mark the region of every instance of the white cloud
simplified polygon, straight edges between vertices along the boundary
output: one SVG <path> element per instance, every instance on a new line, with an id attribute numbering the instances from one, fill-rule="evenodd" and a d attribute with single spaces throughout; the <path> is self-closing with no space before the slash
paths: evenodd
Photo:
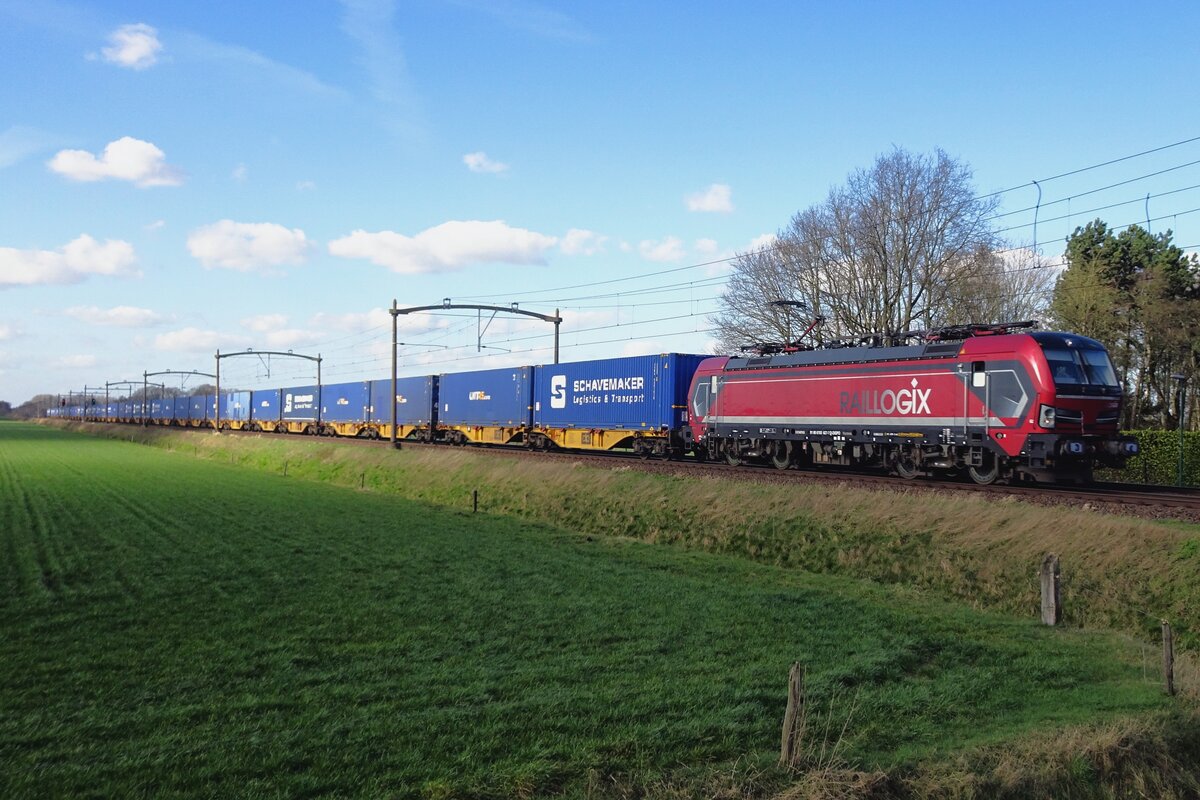
<path id="1" fill-rule="evenodd" d="M 313 327 L 325 328 L 356 333 L 371 329 L 390 325 L 390 314 L 387 310 L 380 308 L 374 308 L 366 312 L 358 312 L 339 314 L 320 312 L 314 315 L 310 322 Z"/>
<path id="2" fill-rule="evenodd" d="M 588 42 L 593 38 L 590 32 L 574 19 L 566 14 L 536 2 L 507 2 L 499 3 L 488 0 L 449 0 L 452 4 L 469 9 L 475 12 L 484 13 L 513 28 L 545 37 L 569 41 Z"/>
<path id="3" fill-rule="evenodd" d="M 156 186 L 175 186 L 183 183 L 182 173 L 175 167 L 165 163 L 165 153 L 152 143 L 127 136 L 107 144 L 100 158 L 85 150 L 61 150 L 47 163 L 50 169 L 72 180 L 86 182 L 111 179 L 131 181 L 141 188 Z"/>
<path id="4" fill-rule="evenodd" d="M 87 354 L 79 354 L 60 357 L 55 363 L 55 366 L 70 368 L 88 368 L 93 367 L 97 364 L 97 360 L 96 356 Z"/>
<path id="5" fill-rule="evenodd" d="M 424 136 L 425 124 L 421 100 L 409 72 L 396 23 L 396 3 L 392 0 L 342 0 L 343 10 L 342 29 L 358 46 L 358 60 L 368 75 L 372 97 L 384 113 L 384 123 L 395 132 L 407 136 Z"/>
<path id="6" fill-rule="evenodd" d="M 143 23 L 122 25 L 108 36 L 110 46 L 103 48 L 101 52 L 107 62 L 129 69 L 142 70 L 154 65 L 158 59 L 158 54 L 162 47 L 155 28 Z"/>
<path id="7" fill-rule="evenodd" d="M 581 310 L 565 309 L 560 312 L 563 319 L 562 328 L 562 333 L 588 330 L 588 329 L 618 324 L 622 322 L 622 310 Z M 545 324 L 530 320 L 533 324 L 531 331 L 540 332 L 545 330 Z M 626 308 L 623 312 L 628 321 L 634 321 L 632 309 Z"/>
<path id="8" fill-rule="evenodd" d="M 144 230 L 151 232 L 162 229 L 166 224 L 165 220 L 160 219 L 143 226 Z"/>
<path id="9" fill-rule="evenodd" d="M 299 264 L 304 261 L 312 244 L 301 229 L 290 229 L 275 223 L 241 223 L 226 219 L 195 229 L 187 238 L 188 251 L 207 268 L 225 268 L 244 271 L 288 264 Z"/>
<path id="10" fill-rule="evenodd" d="M 302 180 L 297 182 L 295 187 L 297 191 L 311 191 L 316 189 L 316 183 L 311 180 Z"/>
<path id="11" fill-rule="evenodd" d="M 696 241 L 692 248 L 698 253 L 705 256 L 711 256 L 716 254 L 719 250 L 719 246 L 716 240 L 709 238 L 703 238 Z"/>
<path id="12" fill-rule="evenodd" d="M 303 93 L 327 99 L 349 99 L 344 90 L 326 83 L 311 73 L 271 59 L 256 51 L 240 46 L 216 42 L 195 34 L 179 33 L 172 41 L 172 52 L 175 58 L 183 62 L 201 63 L 214 80 L 230 80 L 239 84 L 249 81 L 262 85 L 264 91 L 284 90 Z"/>
<path id="13" fill-rule="evenodd" d="M 331 330 L 350 333 L 360 333 L 375 330 L 390 330 L 391 318 L 389 311 L 383 308 L 374 308 L 365 312 L 354 312 L 339 314 L 320 312 L 312 316 L 309 321 L 309 327 L 319 330 Z M 397 330 L 402 335 L 424 333 L 449 327 L 449 320 L 430 314 L 408 314 L 397 316 Z"/>
<path id="14" fill-rule="evenodd" d="M 1044 268 L 1053 269 L 1061 269 L 1067 266 L 1064 253 L 1059 252 L 1047 256 L 1029 246 L 1008 248 L 1000 253 L 1004 269 L 1009 271 L 1018 270 L 1029 270 L 1038 265 Z"/>
<path id="15" fill-rule="evenodd" d="M 639 251 L 643 258 L 653 261 L 662 262 L 669 262 L 681 260 L 684 256 L 685 252 L 682 241 L 678 238 L 673 236 L 668 236 L 661 241 L 645 240 L 639 243 Z"/>
<path id="16" fill-rule="evenodd" d="M 473 153 L 465 154 L 462 158 L 463 163 L 473 172 L 480 173 L 489 173 L 496 174 L 505 172 L 509 170 L 509 165 L 501 162 L 494 161 L 487 156 L 485 152 L 478 151 Z"/>
<path id="17" fill-rule="evenodd" d="M 4 323 L 0 323 L 0 341 L 6 341 L 16 337 L 16 330 L 14 325 Z"/>
<path id="18" fill-rule="evenodd" d="M 588 230 L 573 228 L 560 240 L 560 250 L 567 255 L 593 255 L 604 252 L 604 245 L 607 241 L 607 237 Z"/>
<path id="19" fill-rule="evenodd" d="M 107 240 L 102 244 L 89 235 L 83 234 L 55 250 L 22 250 L 0 247 L 0 288 L 53 284 L 71 284 L 80 282 L 90 275 L 135 275 L 136 256 L 132 245 L 122 240 Z"/>
<path id="20" fill-rule="evenodd" d="M 255 343 L 278 349 L 286 349 L 314 343 L 326 337 L 315 327 L 304 329 L 287 327 L 289 319 L 286 315 L 274 313 L 254 316 L 242 319 L 242 326 L 259 335 L 255 339 Z"/>
<path id="21" fill-rule="evenodd" d="M 265 332 L 281 328 L 286 325 L 288 321 L 288 316 L 281 314 L 264 314 L 242 319 L 241 324 L 245 327 L 256 332 Z"/>
<path id="22" fill-rule="evenodd" d="M 96 306 L 77 306 L 66 309 L 63 313 L 70 317 L 89 324 L 98 326 L 132 328 L 154 325 L 166 321 L 167 317 L 152 310 L 130 306 L 118 306 L 107 309 L 103 309 Z"/>
<path id="23" fill-rule="evenodd" d="M 277 349 L 288 349 L 315 344 L 325 338 L 320 332 L 293 328 L 266 332 L 262 340 L 266 347 Z"/>
<path id="24" fill-rule="evenodd" d="M 33 128 L 22 126 L 11 126 L 0 133 L 0 169 L 10 166 L 40 151 L 49 149 L 59 144 L 55 139 L 48 134 Z"/>
<path id="25" fill-rule="evenodd" d="M 646 339 L 642 340 L 632 340 L 622 345 L 620 355 L 628 357 L 635 356 L 654 355 L 667 352 L 671 352 L 672 348 L 660 340 L 654 339 Z"/>
<path id="26" fill-rule="evenodd" d="M 731 186 L 724 184 L 712 184 L 705 190 L 687 195 L 685 199 L 686 206 L 689 211 L 730 213 L 734 210 L 731 200 Z"/>
<path id="27" fill-rule="evenodd" d="M 248 169 L 244 163 L 239 163 L 232 171 L 230 176 L 233 181 L 240 183 L 244 183 L 248 177 Z"/>
<path id="28" fill-rule="evenodd" d="M 232 338 L 227 334 L 217 331 L 200 329 L 193 327 L 187 327 L 182 329 L 161 334 L 155 337 L 154 346 L 156 350 L 182 352 L 188 353 L 205 352 L 210 353 L 223 346 L 228 346 Z"/>
<path id="29" fill-rule="evenodd" d="M 329 252 L 334 256 L 365 259 L 398 273 L 409 274 L 459 270 L 469 265 L 481 263 L 544 264 L 546 251 L 558 242 L 557 238 L 521 228 L 511 227 L 501 220 L 489 221 L 448 221 L 410 237 L 391 231 L 372 233 L 359 230 L 329 243 Z"/>
<path id="30" fill-rule="evenodd" d="M 767 233 L 754 238 L 749 244 L 747 248 L 748 253 L 760 250 L 774 247 L 778 239 L 777 235 L 772 233 Z"/>

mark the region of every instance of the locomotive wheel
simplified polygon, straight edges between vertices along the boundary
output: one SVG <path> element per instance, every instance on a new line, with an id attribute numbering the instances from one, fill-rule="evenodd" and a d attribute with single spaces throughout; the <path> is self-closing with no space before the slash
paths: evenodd
<path id="1" fill-rule="evenodd" d="M 727 465 L 735 467 L 741 465 L 742 459 L 732 450 L 726 450 L 724 455 Z"/>
<path id="2" fill-rule="evenodd" d="M 792 447 L 790 442 L 776 442 L 773 451 L 771 458 L 771 463 L 776 469 L 785 470 L 791 466 Z"/>
<path id="3" fill-rule="evenodd" d="M 907 480 L 915 479 L 919 475 L 920 470 L 917 464 L 909 454 L 900 452 L 897 456 L 893 464 L 893 468 L 897 476 Z"/>
<path id="4" fill-rule="evenodd" d="M 995 482 L 999 476 L 1000 471 L 998 463 L 994 456 L 986 459 L 986 463 L 978 467 L 974 466 L 969 466 L 967 470 L 970 477 L 976 484 L 983 485 L 989 485 Z"/>

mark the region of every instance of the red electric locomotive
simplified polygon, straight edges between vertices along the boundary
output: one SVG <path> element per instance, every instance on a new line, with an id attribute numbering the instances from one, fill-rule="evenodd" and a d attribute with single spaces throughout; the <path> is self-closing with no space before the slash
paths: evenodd
<path id="1" fill-rule="evenodd" d="M 1138 449 L 1135 441 L 1118 433 L 1122 391 L 1104 347 L 1095 340 L 1063 332 L 1025 331 L 1036 323 L 1010 323 L 1001 325 L 963 326 L 899 337 L 864 339 L 851 346 L 836 345 L 772 355 L 710 358 L 701 363 L 691 384 L 689 427 L 696 456 L 739 463 L 766 460 L 778 468 L 831 464 L 882 468 L 907 479 L 922 475 L 954 475 L 964 471 L 980 485 L 1015 478 L 1087 482 L 1095 465 L 1119 466 Z"/>

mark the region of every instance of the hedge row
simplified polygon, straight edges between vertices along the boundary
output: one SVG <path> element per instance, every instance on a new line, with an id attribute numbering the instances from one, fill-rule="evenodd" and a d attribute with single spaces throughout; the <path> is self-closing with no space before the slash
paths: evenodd
<path id="1" fill-rule="evenodd" d="M 1130 459 L 1124 469 L 1098 471 L 1097 478 L 1123 482 L 1171 485 L 1177 484 L 1180 443 L 1178 431 L 1153 430 L 1137 430 L 1125 432 L 1137 438 L 1140 451 L 1139 455 Z M 1190 486 L 1200 486 L 1200 432 L 1184 432 L 1184 484 Z"/>

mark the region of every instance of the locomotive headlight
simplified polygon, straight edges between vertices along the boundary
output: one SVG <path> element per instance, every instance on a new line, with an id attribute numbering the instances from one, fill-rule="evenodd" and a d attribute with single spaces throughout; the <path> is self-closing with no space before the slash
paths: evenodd
<path id="1" fill-rule="evenodd" d="M 1054 406 L 1046 405 L 1040 405 L 1039 424 L 1041 427 L 1049 429 L 1054 427 L 1056 414 Z"/>

